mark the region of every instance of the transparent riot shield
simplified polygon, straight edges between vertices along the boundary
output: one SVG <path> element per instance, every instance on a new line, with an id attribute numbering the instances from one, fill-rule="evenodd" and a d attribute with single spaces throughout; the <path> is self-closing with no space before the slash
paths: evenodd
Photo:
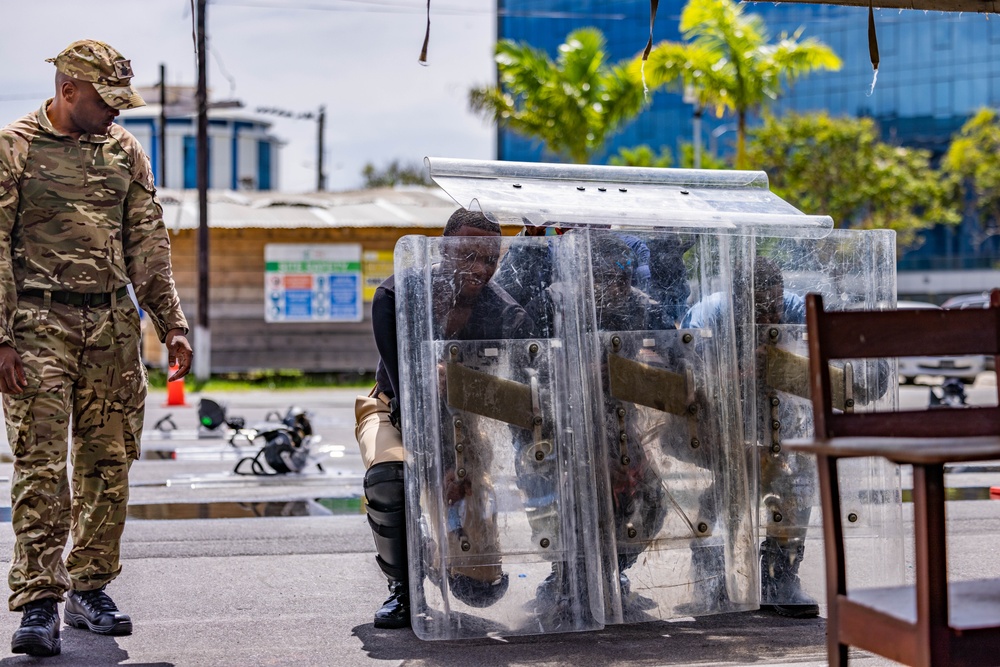
<path id="1" fill-rule="evenodd" d="M 563 308 L 557 324 L 543 308 L 536 313 L 537 322 L 491 277 L 499 266 L 509 268 L 508 253 L 546 257 L 546 239 L 489 240 L 470 247 L 469 238 L 431 238 L 407 236 L 396 245 L 397 315 L 402 393 L 403 438 L 407 456 L 405 472 L 412 628 L 421 639 L 448 639 L 588 630 L 603 627 L 594 493 L 589 458 L 575 453 L 576 439 L 589 429 L 574 406 L 583 405 L 578 365 L 569 363 L 566 342 L 579 335 L 567 330 L 580 319 Z M 532 271 L 516 279 L 525 289 L 540 278 Z M 467 269 L 469 262 L 484 262 L 489 268 Z"/>
<path id="2" fill-rule="evenodd" d="M 689 294 L 718 283 L 728 269 L 719 259 L 720 237 L 622 231 L 610 232 L 572 232 L 561 238 L 589 237 L 589 248 L 580 244 L 572 263 L 590 269 L 585 276 L 592 308 L 583 328 L 590 333 L 586 363 L 592 371 L 586 385 L 591 393 L 601 512 L 601 538 L 605 568 L 605 602 L 607 623 L 634 622 L 757 608 L 757 597 L 753 529 L 753 506 L 739 421 L 737 382 L 724 377 L 734 366 L 723 361 L 732 356 L 731 318 L 729 327 L 681 330 L 676 328 Z M 637 248 L 649 249 L 652 272 L 636 281 Z M 673 263 L 669 268 L 657 265 L 659 260 Z"/>
<path id="3" fill-rule="evenodd" d="M 890 232 L 836 230 L 824 239 L 756 239 L 746 257 L 743 299 L 752 299 L 753 309 L 736 310 L 753 336 L 748 336 L 755 371 L 744 404 L 758 450 L 760 501 L 761 605 L 793 606 L 824 601 L 825 581 L 815 458 L 785 451 L 784 440 L 813 437 L 813 413 L 810 394 L 804 296 L 808 292 L 822 293 L 825 301 L 840 309 L 878 309 L 895 305 L 894 235 Z M 845 535 L 851 566 L 848 575 L 852 585 L 862 586 L 903 582 L 904 562 L 899 467 L 880 459 L 856 459 L 840 462 Z M 837 407 L 843 410 L 874 410 L 894 408 L 898 395 L 894 364 L 887 360 L 854 360 L 830 369 Z"/>

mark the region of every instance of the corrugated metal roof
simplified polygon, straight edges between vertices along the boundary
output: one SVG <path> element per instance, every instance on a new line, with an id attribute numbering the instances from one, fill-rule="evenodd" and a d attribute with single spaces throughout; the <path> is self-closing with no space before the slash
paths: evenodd
<path id="1" fill-rule="evenodd" d="M 329 193 L 287 194 L 272 192 L 248 192 L 214 191 L 208 193 L 209 228 L 318 228 L 341 227 L 393 227 L 398 228 L 443 227 L 452 212 L 459 206 L 438 187 L 405 187 Z M 157 192 L 164 211 L 164 220 L 169 229 L 196 229 L 199 223 L 197 190 L 162 189 Z"/>

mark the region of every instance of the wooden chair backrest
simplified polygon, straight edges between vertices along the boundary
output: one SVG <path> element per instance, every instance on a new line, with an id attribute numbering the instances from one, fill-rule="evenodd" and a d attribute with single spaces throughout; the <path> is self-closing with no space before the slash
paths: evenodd
<path id="1" fill-rule="evenodd" d="M 825 311 L 821 294 L 808 294 L 806 299 L 809 340 L 811 392 L 814 410 L 815 432 L 818 439 L 861 436 L 916 437 L 979 436 L 1000 434 L 1000 406 L 958 408 L 859 413 L 833 412 L 829 360 L 932 356 L 989 355 L 1000 358 L 1000 289 L 993 289 L 988 307 L 983 309 L 947 310 Z"/>

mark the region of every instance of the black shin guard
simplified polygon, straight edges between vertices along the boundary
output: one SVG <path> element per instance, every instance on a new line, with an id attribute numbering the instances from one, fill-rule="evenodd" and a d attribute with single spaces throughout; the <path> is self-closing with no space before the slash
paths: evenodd
<path id="1" fill-rule="evenodd" d="M 372 529 L 377 552 L 377 562 L 390 581 L 407 581 L 407 549 L 405 519 L 405 489 L 403 479 L 403 462 L 389 462 L 374 465 L 367 471 L 364 480 L 364 487 L 367 504 L 368 521 Z"/>

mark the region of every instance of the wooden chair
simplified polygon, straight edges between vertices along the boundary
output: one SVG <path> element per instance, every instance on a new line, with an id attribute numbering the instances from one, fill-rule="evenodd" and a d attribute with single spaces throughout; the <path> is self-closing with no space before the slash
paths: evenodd
<path id="1" fill-rule="evenodd" d="M 787 444 L 790 448 L 817 455 L 823 517 L 826 564 L 828 616 L 827 636 L 830 665 L 847 665 L 848 646 L 855 646 L 905 664 L 922 666 L 943 665 L 1000 665 L 1000 580 L 950 583 L 947 578 L 944 463 L 1000 459 L 1000 407 L 977 407 L 872 413 L 833 412 L 829 360 L 975 354 L 1000 355 L 1000 290 L 993 290 L 986 310 L 913 310 L 826 312 L 820 295 L 807 296 L 811 389 L 814 410 L 815 440 Z M 857 590 L 848 594 L 837 464 L 839 458 L 876 456 L 913 467 L 915 586 Z"/>

